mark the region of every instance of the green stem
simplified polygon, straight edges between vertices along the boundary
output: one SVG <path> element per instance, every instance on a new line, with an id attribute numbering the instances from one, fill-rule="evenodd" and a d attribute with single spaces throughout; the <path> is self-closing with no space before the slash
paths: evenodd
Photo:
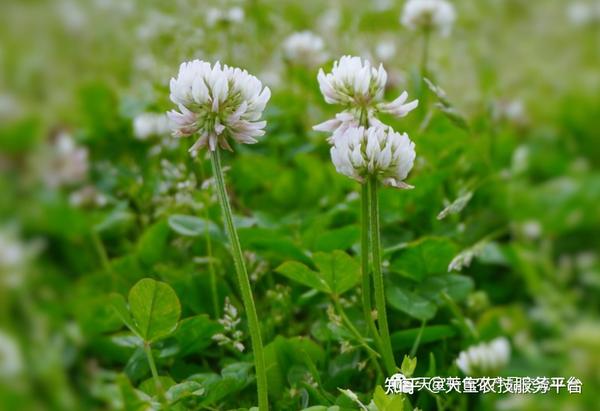
<path id="1" fill-rule="evenodd" d="M 257 384 L 259 411 L 268 411 L 269 407 L 268 402 L 266 370 L 261 336 L 258 318 L 252 293 L 251 286 L 245 264 L 239 239 L 233 221 L 232 213 L 225 186 L 221 165 L 219 148 L 211 152 L 212 167 L 220 203 L 226 228 L 231 245 L 231 249 L 243 303 L 246 313 L 251 339 L 254 356 Z"/>
<path id="2" fill-rule="evenodd" d="M 208 264 L 210 279 L 211 292 L 214 316 L 219 319 L 220 315 L 220 307 L 216 279 L 216 272 L 214 267 L 212 245 L 212 240 L 210 234 L 209 226 L 208 222 L 210 221 L 209 217 L 208 208 L 210 204 L 211 195 L 208 193 L 204 208 L 204 216 L 206 221 L 205 228 L 205 240 L 207 248 Z M 200 166 L 201 174 L 201 180 L 204 181 L 204 167 Z"/>
<path id="3" fill-rule="evenodd" d="M 164 389 L 159 377 L 154 359 L 152 352 L 150 343 L 144 341 L 144 348 L 150 368 L 155 385 L 160 401 L 164 404 L 166 404 L 166 399 Z"/>
<path id="4" fill-rule="evenodd" d="M 332 296 L 335 307 L 338 313 L 342 318 L 342 320 L 346 326 L 355 337 L 361 346 L 366 350 L 369 355 L 375 359 L 380 355 L 369 346 L 364 338 L 356 328 L 351 321 L 347 315 L 345 311 L 339 302 L 339 299 L 336 295 Z M 378 367 L 376 360 L 374 362 L 377 367 Z"/>
<path id="5" fill-rule="evenodd" d="M 370 224 L 371 246 L 375 302 L 377 311 L 377 319 L 382 347 L 382 354 L 387 372 L 391 375 L 395 372 L 397 368 L 395 362 L 391 342 L 387 318 L 386 305 L 381 260 L 381 249 L 380 238 L 379 215 L 378 192 L 377 188 L 378 184 L 377 176 L 371 176 L 369 180 L 370 204 Z"/>
<path id="6" fill-rule="evenodd" d="M 421 60 L 421 77 L 423 78 L 428 76 L 428 63 L 429 57 L 430 35 L 430 30 L 426 28 L 423 32 L 423 46 Z"/>
<path id="7" fill-rule="evenodd" d="M 361 184 L 361 265 L 362 287 L 362 304 L 364 319 L 367 326 L 373 338 L 378 349 L 381 351 L 381 343 L 377 329 L 372 315 L 371 282 L 369 264 L 369 194 L 368 182 Z"/>
<path id="8" fill-rule="evenodd" d="M 421 338 L 426 325 L 426 320 L 422 321 L 422 324 L 416 337 L 410 352 L 409 356 L 411 357 L 415 357 L 416 353 L 417 350 L 420 344 Z"/>
<path id="9" fill-rule="evenodd" d="M 106 272 L 112 273 L 112 267 L 109 260 L 108 255 L 100 237 L 94 228 L 91 231 L 91 236 L 94 246 L 99 257 L 103 268 Z"/>

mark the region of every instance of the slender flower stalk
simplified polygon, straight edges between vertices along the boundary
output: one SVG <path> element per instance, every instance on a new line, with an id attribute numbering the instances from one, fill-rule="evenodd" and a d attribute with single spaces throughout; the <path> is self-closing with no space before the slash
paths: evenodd
<path id="1" fill-rule="evenodd" d="M 423 31 L 423 41 L 421 61 L 421 65 L 420 69 L 421 73 L 421 78 L 429 77 L 428 70 L 429 51 L 430 43 L 430 39 L 431 33 L 430 29 L 426 28 Z"/>
<path id="2" fill-rule="evenodd" d="M 146 354 L 153 380 L 154 380 L 155 386 L 160 402 L 164 404 L 166 403 L 165 391 L 159 376 L 155 362 L 152 352 L 151 345 L 145 341 L 144 346 L 144 350 Z"/>
<path id="3" fill-rule="evenodd" d="M 266 369 L 260 327 L 249 279 L 238 235 L 233 220 L 232 213 L 228 197 L 226 192 L 224 178 L 222 172 L 219 149 L 210 151 L 214 176 L 219 200 L 227 233 L 229 238 L 243 303 L 246 312 L 254 355 L 258 392 L 259 411 L 268 410 Z"/>
<path id="4" fill-rule="evenodd" d="M 396 366 L 392 348 L 387 316 L 386 304 L 381 259 L 380 225 L 379 220 L 378 183 L 377 176 L 371 176 L 368 183 L 370 196 L 370 227 L 371 249 L 373 268 L 373 276 L 375 303 L 377 311 L 377 320 L 381 341 L 382 356 L 388 373 L 394 373 L 396 370 Z"/>
<path id="5" fill-rule="evenodd" d="M 456 17 L 456 13 L 452 4 L 446 0 L 409 0 L 405 3 L 402 15 L 400 20 L 402 24 L 410 30 L 415 30 L 420 32 L 423 37 L 423 46 L 421 60 L 421 76 L 425 78 L 428 74 L 428 64 L 430 41 L 431 34 L 435 31 L 444 37 L 449 35 Z"/>
<path id="6" fill-rule="evenodd" d="M 371 278 L 369 265 L 370 259 L 370 247 L 369 243 L 370 237 L 370 210 L 369 189 L 367 181 L 361 184 L 360 200 L 361 204 L 361 267 L 362 289 L 362 301 L 364 320 L 375 342 L 377 348 L 381 351 L 381 340 L 372 315 L 371 284 Z M 365 112 L 363 109 L 359 121 L 361 126 L 368 127 L 368 120 Z"/>
<path id="7" fill-rule="evenodd" d="M 203 61 L 195 60 L 181 64 L 177 78 L 172 78 L 170 84 L 170 98 L 178 107 L 178 111 L 172 111 L 168 113 L 174 137 L 198 137 L 189 151 L 193 153 L 204 147 L 208 148 L 210 152 L 213 174 L 224 221 L 230 244 L 243 304 L 245 309 L 253 348 L 257 385 L 259 411 L 268 411 L 269 407 L 265 361 L 261 333 L 250 282 L 237 232 L 233 222 L 232 211 L 226 191 L 220 156 L 220 149 L 232 150 L 228 140 L 233 139 L 239 143 L 252 144 L 257 142 L 256 138 L 263 135 L 266 122 L 259 120 L 270 96 L 270 90 L 255 77 L 243 70 L 217 63 L 213 65 Z"/>
<path id="8" fill-rule="evenodd" d="M 413 188 L 403 181 L 412 167 L 415 155 L 414 146 L 406 134 L 397 133 L 378 119 L 378 113 L 386 113 L 401 118 L 417 107 L 418 101 L 407 102 L 408 94 L 404 92 L 392 102 L 384 102 L 384 92 L 388 74 L 381 64 L 378 69 L 359 57 L 345 56 L 335 62 L 330 73 L 326 73 L 321 69 L 317 77 L 325 102 L 342 106 L 343 110 L 333 118 L 313 127 L 317 131 L 330 132 L 331 158 L 337 171 L 361 183 L 361 263 L 363 315 L 369 331 L 373 336 L 376 347 L 381 352 L 386 370 L 390 374 L 396 371 L 387 321 L 383 280 L 381 266 L 377 193 L 377 184 L 379 180 L 386 185 L 402 189 Z M 378 315 L 379 332 L 372 315 L 370 253 L 372 258 L 375 299 Z"/>

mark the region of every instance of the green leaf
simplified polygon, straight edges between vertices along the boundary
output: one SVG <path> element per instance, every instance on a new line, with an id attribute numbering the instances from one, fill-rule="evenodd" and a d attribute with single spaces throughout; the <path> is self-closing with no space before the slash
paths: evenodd
<path id="1" fill-rule="evenodd" d="M 168 218 L 168 225 L 177 233 L 184 236 L 195 237 L 205 235 L 207 229 L 212 236 L 217 237 L 221 234 L 219 227 L 211 221 L 195 216 L 174 214 Z"/>
<path id="2" fill-rule="evenodd" d="M 278 262 L 288 258 L 300 261 L 309 264 L 310 260 L 306 255 L 304 251 L 288 238 L 273 230 L 253 227 L 240 229 L 238 232 L 243 249 L 248 249 L 260 252 L 263 256 L 271 258 Z"/>
<path id="3" fill-rule="evenodd" d="M 269 394 L 275 398 L 280 398 L 286 386 L 288 373 L 294 365 L 303 365 L 322 364 L 326 358 L 323 350 L 320 346 L 310 339 L 302 337 L 298 337 L 287 339 L 278 335 L 272 342 L 266 345 L 264 351 L 267 374 Z"/>
<path id="4" fill-rule="evenodd" d="M 124 411 L 145 411 L 151 408 L 150 405 L 150 397 L 145 397 L 144 393 L 133 388 L 129 380 L 126 376 L 121 374 L 117 378 L 117 383 L 120 393 Z"/>
<path id="5" fill-rule="evenodd" d="M 391 262 L 391 270 L 411 279 L 418 281 L 422 281 L 428 275 L 445 273 L 450 262 L 457 252 L 457 248 L 455 244 L 449 240 L 444 238 L 430 237 L 425 237 L 409 244 L 406 248 L 394 253 Z"/>
<path id="6" fill-rule="evenodd" d="M 315 239 L 314 250 L 321 251 L 330 252 L 334 250 L 343 250 L 351 248 L 356 243 L 359 241 L 360 233 L 359 227 L 353 225 L 331 230 L 322 233 Z"/>
<path id="7" fill-rule="evenodd" d="M 166 393 L 166 397 L 170 404 L 173 404 L 185 398 L 196 396 L 202 396 L 205 392 L 205 388 L 199 383 L 195 381 L 185 381 L 178 384 L 170 386 Z"/>
<path id="8" fill-rule="evenodd" d="M 162 337 L 169 335 L 176 327 L 180 317 L 181 311 L 180 303 L 175 292 L 168 284 L 147 278 L 141 280 L 131 288 L 129 295 L 129 308 L 141 337 L 147 342 L 152 342 Z"/>
<path id="9" fill-rule="evenodd" d="M 413 292 L 394 286 L 387 288 L 386 292 L 387 300 L 391 306 L 419 320 L 424 321 L 433 318 L 436 312 L 436 307 L 434 303 L 427 299 L 418 295 Z"/>
<path id="10" fill-rule="evenodd" d="M 445 325 L 434 325 L 432 326 L 425 326 L 421 335 L 421 344 L 437 341 L 442 339 L 454 337 L 457 333 L 456 329 L 453 327 Z M 420 331 L 421 327 L 415 328 L 395 332 L 391 335 L 391 339 L 394 350 L 400 351 L 412 347 L 412 346 Z"/>
<path id="11" fill-rule="evenodd" d="M 147 229 L 142 235 L 138 241 L 137 246 L 137 254 L 140 261 L 149 266 L 163 260 L 166 247 L 170 232 L 168 228 L 167 224 L 164 220 L 156 223 Z"/>
<path id="12" fill-rule="evenodd" d="M 446 293 L 456 302 L 464 301 L 474 288 L 474 283 L 471 278 L 463 275 L 451 274 L 431 276 L 417 286 L 417 292 L 422 296 L 435 302 L 436 304 L 441 305 L 446 304 L 441 296 L 442 292 Z"/>
<path id="13" fill-rule="evenodd" d="M 417 358 L 412 358 L 406 355 L 404 357 L 400 368 L 402 373 L 405 377 L 411 377 L 413 374 L 417 364 Z"/>
<path id="14" fill-rule="evenodd" d="M 136 325 L 132 317 L 125 299 L 121 294 L 113 293 L 109 295 L 109 300 L 117 315 L 126 326 L 136 335 L 141 337 L 141 334 Z"/>
<path id="15" fill-rule="evenodd" d="M 154 378 L 148 378 L 139 385 L 139 389 L 147 394 L 152 397 L 157 397 L 158 393 L 156 385 Z M 158 376 L 159 380 L 163 388 L 164 389 L 168 389 L 172 386 L 175 385 L 175 381 L 171 377 L 167 376 Z"/>
<path id="16" fill-rule="evenodd" d="M 114 209 L 106 214 L 103 219 L 94 226 L 94 230 L 98 233 L 114 235 L 118 235 L 124 233 L 134 224 L 135 218 L 134 214 L 130 212 L 126 203 L 122 202 L 117 204 Z"/>
<path id="17" fill-rule="evenodd" d="M 179 348 L 177 355 L 180 357 L 184 357 L 188 355 L 200 353 L 213 343 L 212 336 L 224 328 L 219 324 L 209 319 L 207 315 L 198 315 L 198 316 L 187 318 L 181 321 L 173 336 L 177 341 Z"/>
<path id="18" fill-rule="evenodd" d="M 329 294 L 342 294 L 350 289 L 358 283 L 360 278 L 360 265 L 356 260 L 344 252 L 337 250 L 331 253 L 318 252 L 314 254 L 313 259 L 315 265 L 319 271 L 314 271 L 305 265 L 296 261 L 286 262 L 280 266 L 275 270 L 279 273 L 295 281 L 310 287 Z"/>
<path id="19" fill-rule="evenodd" d="M 250 374 L 253 365 L 249 363 L 233 363 L 226 366 L 222 371 L 220 376 L 215 374 L 197 374 L 189 379 L 200 383 L 206 390 L 206 394 L 202 399 L 200 405 L 205 405 L 214 404 L 220 401 L 224 398 L 240 391 L 252 381 Z"/>
<path id="20" fill-rule="evenodd" d="M 375 389 L 373 397 L 373 401 L 377 407 L 377 411 L 404 411 L 404 396 L 397 394 L 387 395 L 381 386 L 377 385 Z"/>

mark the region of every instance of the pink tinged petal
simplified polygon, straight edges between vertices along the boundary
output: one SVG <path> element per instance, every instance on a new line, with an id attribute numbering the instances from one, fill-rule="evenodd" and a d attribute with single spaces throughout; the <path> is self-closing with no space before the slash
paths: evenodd
<path id="1" fill-rule="evenodd" d="M 233 151 L 233 150 L 226 138 L 222 138 L 218 139 L 220 147 L 224 149 L 229 151 Z"/>
<path id="2" fill-rule="evenodd" d="M 208 140 L 209 148 L 211 151 L 215 151 L 217 147 L 217 144 L 218 140 L 216 135 L 215 134 L 211 134 L 208 136 Z"/>
<path id="3" fill-rule="evenodd" d="M 188 151 L 189 152 L 195 152 L 200 150 L 201 148 L 206 146 L 207 144 L 208 135 L 204 132 L 196 141 Z"/>
<path id="4" fill-rule="evenodd" d="M 342 123 L 343 122 L 336 118 L 334 118 L 313 126 L 313 130 L 317 131 L 326 132 L 334 132 Z"/>
<path id="5" fill-rule="evenodd" d="M 214 127 L 215 133 L 218 135 L 223 134 L 221 133 L 225 130 L 225 126 L 220 123 L 217 118 L 217 120 Z"/>
<path id="6" fill-rule="evenodd" d="M 393 178 L 387 178 L 382 181 L 385 185 L 395 188 L 400 189 L 406 189 L 406 190 L 415 188 L 414 187 L 414 186 L 408 184 L 402 181 L 399 181 Z"/>

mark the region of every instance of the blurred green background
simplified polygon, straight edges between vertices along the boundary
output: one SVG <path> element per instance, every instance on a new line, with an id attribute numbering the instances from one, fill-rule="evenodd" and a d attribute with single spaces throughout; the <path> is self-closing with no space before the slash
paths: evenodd
<path id="1" fill-rule="evenodd" d="M 187 316 L 202 314 L 217 318 L 207 293 L 206 237 L 183 235 L 173 228 L 173 215 L 191 215 L 219 223 L 219 210 L 209 188 L 201 188 L 210 176 L 207 161 L 188 156 L 189 141 L 179 141 L 158 130 L 142 133 L 134 127 L 136 116 L 170 110 L 168 83 L 182 61 L 198 58 L 246 68 L 271 88 L 273 95 L 266 111 L 267 134 L 258 145 L 238 147 L 224 158 L 243 243 L 254 266 L 258 305 L 267 341 L 312 334 L 325 315 L 316 298 L 272 271 L 285 260 L 306 258 L 313 251 L 356 250 L 358 234 L 357 184 L 335 173 L 324 136 L 310 129 L 336 112 L 322 101 L 316 78 L 317 69 L 348 53 L 383 62 L 389 76 L 391 98 L 405 89 L 422 104 L 405 119 L 389 121 L 398 130 L 406 131 L 416 143 L 417 161 L 408 181 L 416 189 L 402 193 L 388 188 L 381 192 L 383 238 L 389 285 L 410 289 L 414 298 L 426 298 L 428 274 L 442 275 L 456 254 L 473 260 L 460 271 L 469 293 L 458 304 L 482 336 L 509 335 L 514 354 L 504 375 L 576 376 L 584 383 L 581 395 L 481 396 L 469 409 L 512 410 L 596 410 L 600 385 L 600 143 L 600 5 L 597 1 L 525 0 L 454 0 L 457 16 L 451 36 L 431 38 L 430 79 L 445 91 L 452 110 L 443 111 L 420 77 L 421 37 L 399 24 L 403 1 L 241 0 L 237 1 L 69 0 L 3 0 L 0 9 L 0 410 L 83 410 L 124 409 L 117 375 L 124 372 L 135 385 L 147 375 L 132 355 L 133 350 L 111 338 L 122 326 L 107 302 L 108 292 L 126 292 L 138 279 L 151 276 L 174 286 Z M 452 361 L 469 343 L 458 331 L 445 339 L 422 344 L 416 354 L 423 374 L 435 355 L 438 373 L 452 375 Z M 185 360 L 166 358 L 162 366 L 175 377 L 209 369 L 217 372 L 233 355 L 211 347 Z M 322 61 L 290 57 L 283 43 L 290 34 L 307 29 L 323 38 Z M 212 245 L 220 264 L 219 300 L 236 293 L 225 246 L 217 235 Z M 339 381 L 322 369 L 335 396 L 337 386 L 365 393 L 372 389 L 356 369 Z M 393 332 L 420 327 L 420 313 L 389 307 Z M 250 406 L 253 390 L 246 387 L 205 409 L 228 409 Z M 291 391 L 296 384 L 288 378 L 282 384 L 281 409 L 300 409 L 307 404 Z M 439 303 L 430 324 L 455 326 L 451 310 Z M 434 267 L 408 266 L 407 247 Z M 444 214 L 439 213 L 459 198 L 459 205 Z M 340 354 L 338 364 L 358 360 Z M 577 14 L 576 3 L 583 4 L 587 13 Z"/>

